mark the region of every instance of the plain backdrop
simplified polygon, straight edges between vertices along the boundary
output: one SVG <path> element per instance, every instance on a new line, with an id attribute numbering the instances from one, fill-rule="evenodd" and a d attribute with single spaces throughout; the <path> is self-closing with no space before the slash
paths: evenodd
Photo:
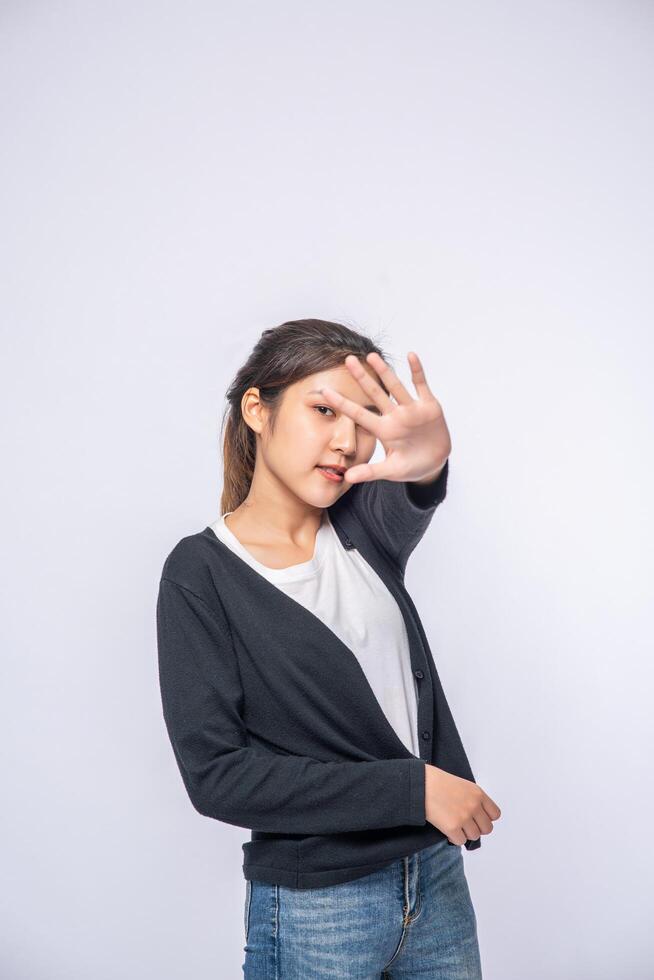
<path id="1" fill-rule="evenodd" d="M 411 561 L 407 577 L 478 783 L 499 803 L 503 815 L 475 853 L 462 852 L 477 916 L 485 980 L 640 980 L 654 976 L 651 916 L 653 522 L 652 271 L 652 98 L 654 7 L 646 2 L 199 2 L 34 2 L 0 4 L 2 401 L 2 886 L 0 973 L 4 980 L 205 980 L 242 976 L 244 890 L 241 846 L 250 832 L 199 816 L 185 794 L 164 727 L 156 673 L 155 602 L 162 562 L 177 541 L 218 517 L 221 482 L 219 431 L 226 387 L 263 329 L 304 315 L 341 320 L 377 338 L 408 383 L 407 350 L 419 352 L 454 439 L 448 496 Z"/>

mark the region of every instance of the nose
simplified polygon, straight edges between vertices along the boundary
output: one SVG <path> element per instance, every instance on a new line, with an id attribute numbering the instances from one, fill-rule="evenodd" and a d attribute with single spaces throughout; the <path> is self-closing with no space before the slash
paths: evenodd
<path id="1" fill-rule="evenodd" d="M 356 423 L 351 419 L 342 415 L 337 426 L 335 428 L 333 437 L 330 443 L 330 447 L 332 451 L 339 451 L 345 456 L 353 456 L 356 454 L 357 444 Z"/>

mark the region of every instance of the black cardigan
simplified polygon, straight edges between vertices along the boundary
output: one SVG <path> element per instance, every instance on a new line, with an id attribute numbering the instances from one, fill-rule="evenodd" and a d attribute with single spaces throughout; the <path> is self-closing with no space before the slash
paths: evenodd
<path id="1" fill-rule="evenodd" d="M 193 806 L 204 816 L 251 830 L 251 841 L 244 843 L 244 878 L 299 888 L 319 887 L 354 880 L 446 837 L 425 818 L 425 761 L 474 782 L 474 778 L 441 685 L 420 618 L 403 582 L 406 563 L 446 494 L 449 459 L 437 480 L 427 485 L 381 480 L 355 484 L 329 508 L 329 515 L 344 549 L 356 548 L 395 596 L 407 625 L 412 668 L 419 682 L 418 721 L 420 759 L 406 748 L 386 717 L 354 653 L 317 616 L 268 581 L 218 539 L 210 527 L 181 539 L 166 558 L 159 586 L 156 614 L 160 684 L 164 719 L 183 781 Z M 465 842 L 468 851 L 480 847 L 480 839 Z"/>

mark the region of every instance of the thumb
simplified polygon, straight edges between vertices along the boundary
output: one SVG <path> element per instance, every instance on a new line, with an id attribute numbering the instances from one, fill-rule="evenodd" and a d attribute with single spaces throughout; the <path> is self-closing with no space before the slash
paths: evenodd
<path id="1" fill-rule="evenodd" d="M 369 463 L 361 464 L 351 467 L 346 470 L 344 479 L 351 483 L 356 483 L 367 482 L 379 479 L 391 479 L 390 469 L 386 460 L 378 463 Z"/>

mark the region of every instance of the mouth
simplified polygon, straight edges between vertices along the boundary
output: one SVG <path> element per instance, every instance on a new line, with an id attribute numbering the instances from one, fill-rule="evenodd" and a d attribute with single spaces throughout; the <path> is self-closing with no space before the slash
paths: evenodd
<path id="1" fill-rule="evenodd" d="M 342 466 L 328 466 L 318 465 L 317 467 L 325 477 L 333 482 L 342 483 L 344 480 L 344 474 L 346 467 Z"/>

